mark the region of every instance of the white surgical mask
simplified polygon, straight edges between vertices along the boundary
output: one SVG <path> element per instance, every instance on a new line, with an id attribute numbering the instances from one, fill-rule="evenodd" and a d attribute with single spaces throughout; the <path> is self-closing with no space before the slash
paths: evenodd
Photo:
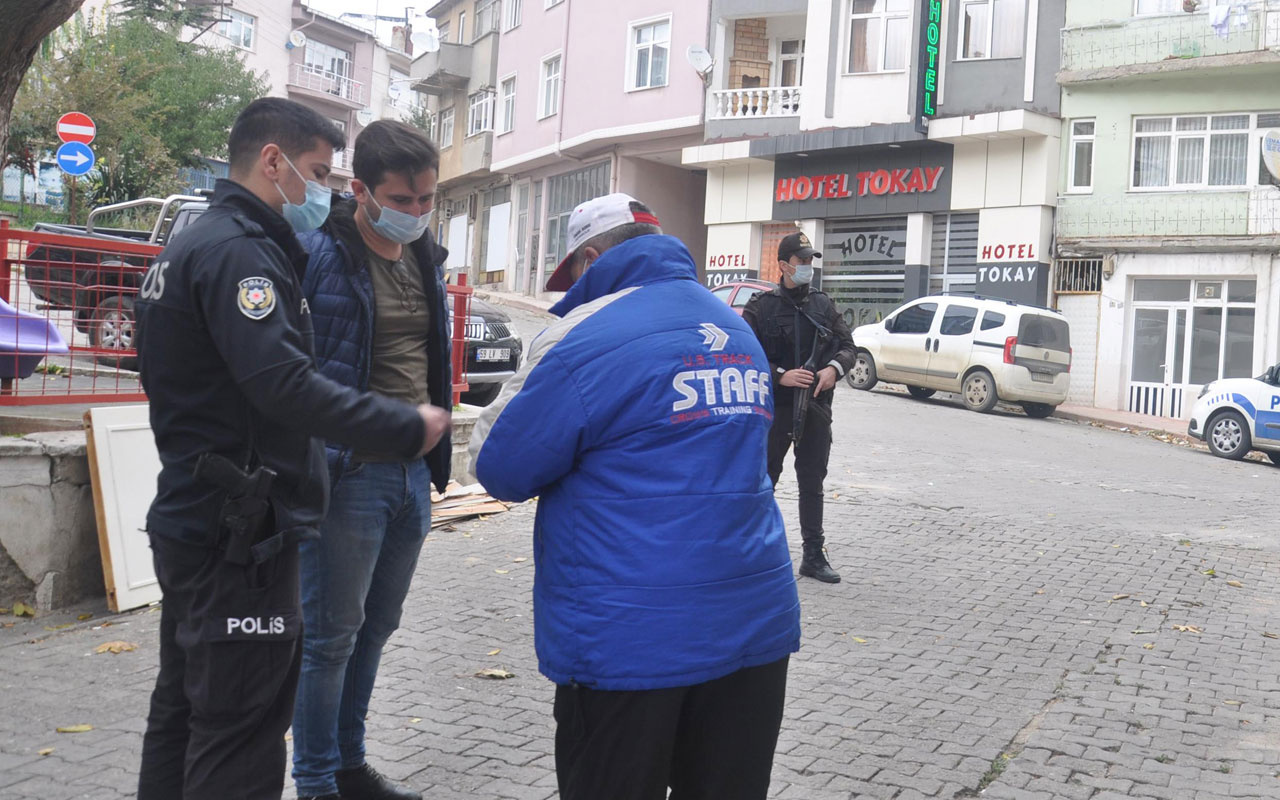
<path id="1" fill-rule="evenodd" d="M 368 198 L 380 211 L 379 219 L 375 220 L 369 217 L 371 226 L 380 235 L 391 241 L 403 244 L 408 244 L 421 238 L 430 225 L 432 213 L 428 212 L 416 217 L 410 214 L 381 206 L 373 197 L 372 191 Z"/>
<path id="2" fill-rule="evenodd" d="M 795 266 L 795 272 L 791 280 L 798 285 L 806 285 L 810 283 L 814 276 L 814 268 L 812 264 L 800 264 Z"/>

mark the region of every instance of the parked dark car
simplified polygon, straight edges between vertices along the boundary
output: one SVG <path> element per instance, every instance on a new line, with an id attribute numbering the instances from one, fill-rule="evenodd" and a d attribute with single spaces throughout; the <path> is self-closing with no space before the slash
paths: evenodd
<path id="1" fill-rule="evenodd" d="M 470 389 L 461 396 L 464 403 L 483 406 L 492 402 L 497 396 L 503 383 L 514 375 L 519 366 L 523 351 L 523 344 L 507 313 L 491 304 L 473 297 L 466 329 L 466 376 Z"/>
<path id="2" fill-rule="evenodd" d="M 760 292 L 768 292 L 776 288 L 776 284 L 753 279 L 745 281 L 728 283 L 711 290 L 714 295 L 728 303 L 733 310 L 740 315 L 751 297 Z"/>

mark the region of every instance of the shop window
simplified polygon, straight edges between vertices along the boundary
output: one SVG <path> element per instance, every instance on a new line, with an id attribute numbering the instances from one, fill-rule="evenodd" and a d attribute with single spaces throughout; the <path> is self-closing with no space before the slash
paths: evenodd
<path id="1" fill-rule="evenodd" d="M 903 71 L 906 67 L 908 45 L 910 37 L 911 1 L 907 0 L 852 0 L 847 66 L 847 72 L 851 74 Z"/>
<path id="2" fill-rule="evenodd" d="M 1026 34 L 1025 26 L 1026 0 L 961 0 L 961 32 L 958 58 L 963 59 L 993 59 L 1020 58 L 1023 53 L 1023 44 Z"/>
<path id="3" fill-rule="evenodd" d="M 1069 192 L 1091 192 L 1094 154 L 1096 121 L 1091 118 L 1071 121 L 1070 160 L 1069 171 L 1070 177 L 1068 188 Z"/>
<path id="4" fill-rule="evenodd" d="M 553 177 L 547 180 L 548 204 L 546 226 L 546 260 L 552 269 L 567 255 L 568 221 L 572 210 L 581 203 L 593 198 L 608 194 L 610 190 L 610 164 L 606 161 L 577 171 Z"/>
<path id="5" fill-rule="evenodd" d="M 977 266 L 977 247 L 979 215 L 975 213 L 933 214 L 933 237 L 932 242 L 929 293 L 934 294 L 944 293 L 971 295 L 975 293 Z"/>

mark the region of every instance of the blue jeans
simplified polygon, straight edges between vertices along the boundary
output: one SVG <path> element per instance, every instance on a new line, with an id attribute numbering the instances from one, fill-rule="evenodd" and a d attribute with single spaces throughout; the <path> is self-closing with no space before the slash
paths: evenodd
<path id="1" fill-rule="evenodd" d="M 301 673 L 293 717 L 293 775 L 299 796 L 337 794 L 334 771 L 358 767 L 365 763 L 365 718 L 383 647 L 399 624 L 403 605 L 430 522 L 430 473 L 423 459 L 401 463 L 361 463 L 345 473 L 333 491 L 329 512 L 318 539 L 305 541 L 300 545 L 300 582 L 304 626 Z"/>

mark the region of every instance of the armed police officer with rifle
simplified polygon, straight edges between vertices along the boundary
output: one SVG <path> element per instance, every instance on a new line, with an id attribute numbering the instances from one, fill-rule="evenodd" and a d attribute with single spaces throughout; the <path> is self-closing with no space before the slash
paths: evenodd
<path id="1" fill-rule="evenodd" d="M 837 584 L 841 578 L 828 562 L 824 547 L 823 490 L 832 439 L 831 426 L 834 385 L 854 365 L 855 351 L 850 330 L 832 300 L 824 293 L 809 287 L 813 277 L 813 259 L 821 257 L 803 231 L 784 237 L 777 251 L 782 280 L 775 290 L 754 295 L 744 310 L 743 317 L 757 335 L 768 358 L 775 388 L 775 416 L 768 443 L 768 471 L 775 486 L 782 473 L 784 455 L 794 446 L 803 552 L 799 575 Z"/>

